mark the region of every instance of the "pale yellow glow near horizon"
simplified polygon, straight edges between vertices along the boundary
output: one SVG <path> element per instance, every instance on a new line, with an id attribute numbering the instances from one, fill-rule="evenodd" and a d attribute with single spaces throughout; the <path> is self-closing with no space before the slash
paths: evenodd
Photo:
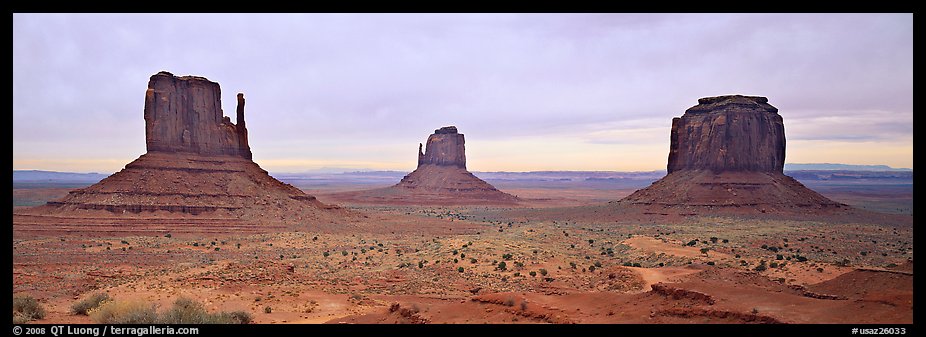
<path id="1" fill-rule="evenodd" d="M 592 144 L 577 138 L 542 138 L 538 137 L 514 140 L 488 141 L 467 141 L 467 168 L 472 171 L 642 171 L 665 170 L 668 153 L 668 144 Z M 908 141 L 884 142 L 804 141 L 799 140 L 789 141 L 786 157 L 786 163 L 838 163 L 871 165 L 882 164 L 897 168 L 913 168 L 913 148 L 912 139 Z M 412 171 L 416 165 L 416 159 L 413 153 L 409 158 L 397 161 L 330 160 L 302 158 L 266 158 L 256 155 L 255 162 L 269 172 L 300 172 L 324 168 L 336 168 L 403 171 Z M 50 159 L 28 158 L 13 158 L 13 170 L 46 170 L 51 171 L 112 173 L 122 169 L 137 156 L 122 158 L 64 158 Z"/>

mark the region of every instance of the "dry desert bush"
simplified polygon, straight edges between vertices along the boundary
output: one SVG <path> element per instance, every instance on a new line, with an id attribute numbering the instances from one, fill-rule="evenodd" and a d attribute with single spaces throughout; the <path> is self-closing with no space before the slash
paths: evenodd
<path id="1" fill-rule="evenodd" d="M 193 300 L 181 297 L 176 300 L 171 307 L 159 314 L 153 304 L 140 301 L 117 301 L 113 300 L 105 301 L 98 307 L 89 311 L 89 316 L 99 323 L 106 324 L 249 324 L 252 320 L 252 316 L 248 313 L 243 311 L 208 313 L 202 304 Z"/>
<path id="2" fill-rule="evenodd" d="M 13 296 L 13 324 L 20 324 L 37 319 L 43 319 L 46 314 L 45 310 L 32 296 Z"/>
<path id="3" fill-rule="evenodd" d="M 109 294 L 103 293 L 95 293 L 89 297 L 82 300 L 76 303 L 71 307 L 72 313 L 80 315 L 88 315 L 88 311 L 98 307 L 106 301 L 110 300 Z"/>

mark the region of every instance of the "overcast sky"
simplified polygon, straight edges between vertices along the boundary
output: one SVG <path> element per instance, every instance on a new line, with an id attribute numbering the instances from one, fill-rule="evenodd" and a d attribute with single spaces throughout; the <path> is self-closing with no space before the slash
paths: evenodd
<path id="1" fill-rule="evenodd" d="M 418 144 L 440 126 L 455 125 L 466 135 L 468 168 L 477 171 L 588 170 L 635 171 L 665 169 L 671 120 L 706 96 L 741 94 L 766 96 L 785 119 L 788 163 L 832 162 L 913 167 L 913 14 L 260 14 L 13 14 L 13 168 L 112 173 L 145 152 L 143 109 L 148 78 L 162 69 L 178 75 L 201 75 L 222 85 L 224 114 L 234 117 L 235 93 L 244 91 L 247 102 L 246 118 L 254 160 L 268 171 L 297 172 L 328 167 L 410 170 L 416 168 Z"/>

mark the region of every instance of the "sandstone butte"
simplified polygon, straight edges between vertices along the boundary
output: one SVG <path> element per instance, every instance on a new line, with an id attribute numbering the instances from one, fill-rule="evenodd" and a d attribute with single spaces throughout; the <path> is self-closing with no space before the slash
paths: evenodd
<path id="1" fill-rule="evenodd" d="M 145 95 L 144 113 L 147 153 L 128 164 L 120 171 L 91 186 L 73 191 L 63 198 L 49 202 L 45 205 L 17 212 L 14 220 L 22 225 L 19 229 L 26 229 L 28 225 L 48 222 L 52 219 L 77 225 L 94 222 L 111 223 L 133 218 L 137 223 L 196 223 L 206 227 L 213 224 L 231 226 L 230 220 L 253 224 L 294 224 L 333 221 L 349 212 L 322 203 L 293 186 L 278 181 L 252 161 L 244 115 L 245 99 L 242 93 L 237 94 L 236 124 L 222 114 L 220 84 L 197 76 L 179 76 L 163 71 L 150 77 Z"/>
<path id="2" fill-rule="evenodd" d="M 493 186 L 466 170 L 465 139 L 455 126 L 446 126 L 438 129 L 428 137 L 426 144 L 419 144 L 417 169 L 405 176 L 397 185 L 384 188 L 355 192 L 340 193 L 331 195 L 336 199 L 348 202 L 394 204 L 437 205 L 514 205 L 520 201 L 517 197 L 500 191 Z"/>
<path id="3" fill-rule="evenodd" d="M 622 199 L 619 203 L 648 207 L 652 212 L 701 213 L 713 211 L 743 213 L 799 213 L 850 208 L 831 200 L 807 188 L 794 179 L 783 174 L 785 155 L 785 137 L 783 120 L 777 109 L 771 105 L 765 97 L 729 95 L 698 99 L 698 105 L 689 108 L 681 117 L 673 118 L 670 136 L 670 146 L 666 176 L 646 188 L 637 191 Z"/>

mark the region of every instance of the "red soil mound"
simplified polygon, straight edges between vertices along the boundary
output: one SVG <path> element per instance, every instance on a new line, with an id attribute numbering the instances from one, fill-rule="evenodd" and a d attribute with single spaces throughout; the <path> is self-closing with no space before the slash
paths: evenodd
<path id="1" fill-rule="evenodd" d="M 734 213 L 794 212 L 801 213 L 811 211 L 849 209 L 850 207 L 830 200 L 804 186 L 792 178 L 779 173 L 771 172 L 737 171 L 714 172 L 707 170 L 682 170 L 670 174 L 644 189 L 639 190 L 621 200 L 621 203 L 642 206 L 653 212 L 679 211 L 686 212 L 723 211 Z"/>

